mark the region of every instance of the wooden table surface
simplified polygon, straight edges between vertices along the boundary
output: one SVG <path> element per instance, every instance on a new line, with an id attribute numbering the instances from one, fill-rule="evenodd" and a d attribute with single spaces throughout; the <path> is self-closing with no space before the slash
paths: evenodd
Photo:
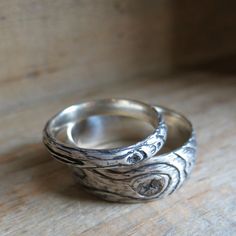
<path id="1" fill-rule="evenodd" d="M 156 235 L 227 235 L 231 236 L 236 234 L 236 163 L 235 159 L 236 139 L 236 79 L 234 73 L 229 74 L 221 72 L 204 70 L 187 72 L 174 76 L 142 76 L 138 79 L 128 78 L 121 80 L 83 80 L 70 75 L 64 80 L 64 75 L 49 79 L 45 78 L 30 80 L 28 78 L 6 84 L 2 82 L 0 88 L 0 194 L 0 235 Z M 120 204 L 105 202 L 83 191 L 81 187 L 75 184 L 69 168 L 53 160 L 49 155 L 41 142 L 41 133 L 46 120 L 59 110 L 69 105 L 86 100 L 105 97 L 121 97 L 132 98 L 169 107 L 185 114 L 193 123 L 196 129 L 199 146 L 197 163 L 191 177 L 180 190 L 165 199 L 143 204 Z"/>

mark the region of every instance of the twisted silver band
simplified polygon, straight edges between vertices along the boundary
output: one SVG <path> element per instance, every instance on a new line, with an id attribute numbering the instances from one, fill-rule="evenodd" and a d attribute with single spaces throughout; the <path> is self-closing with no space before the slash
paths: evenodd
<path id="1" fill-rule="evenodd" d="M 174 111 L 161 107 L 153 107 L 139 103 L 142 106 L 141 113 L 132 115 L 130 110 L 124 113 L 112 110 L 112 114 L 130 116 L 143 119 L 151 123 L 154 128 L 153 136 L 137 143 L 124 148 L 98 149 L 94 150 L 87 144 L 88 148 L 82 151 L 78 146 L 85 144 L 87 140 L 92 142 L 91 146 L 102 144 L 103 138 L 103 134 L 109 134 L 109 128 L 113 134 L 114 118 L 110 112 L 105 112 L 105 115 L 95 116 L 101 114 L 101 110 L 94 109 L 93 116 L 84 116 L 84 120 L 76 121 L 81 113 L 76 113 L 78 107 L 72 107 L 55 116 L 46 126 L 44 132 L 44 142 L 53 156 L 58 159 L 72 166 L 77 181 L 81 183 L 85 188 L 88 191 L 110 201 L 133 202 L 148 201 L 168 195 L 172 193 L 181 186 L 184 181 L 189 175 L 194 165 L 196 156 L 196 143 L 195 134 L 191 124 L 185 117 Z M 58 139 L 62 130 L 64 130 L 64 142 L 59 142 Z M 166 124 L 168 128 L 168 136 L 166 141 Z M 152 119 L 158 118 L 156 124 Z M 84 127 L 90 131 L 83 132 Z M 107 106 L 106 108 L 100 103 L 103 108 L 107 111 Z M 132 109 L 129 104 L 127 110 Z M 112 100 L 115 104 L 118 100 Z M 92 136 L 88 135 L 92 131 Z M 161 149 L 160 154 L 156 154 Z M 81 141 L 81 134 L 83 138 Z"/>

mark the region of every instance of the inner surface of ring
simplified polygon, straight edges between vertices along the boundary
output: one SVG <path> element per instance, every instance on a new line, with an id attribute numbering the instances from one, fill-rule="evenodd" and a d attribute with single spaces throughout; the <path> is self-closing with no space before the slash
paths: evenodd
<path id="1" fill-rule="evenodd" d="M 66 143 L 72 142 L 81 148 L 98 149 L 105 149 L 129 146 L 143 140 L 153 133 L 158 126 L 159 122 L 159 118 L 157 112 L 150 106 L 137 102 L 129 100 L 104 100 L 93 102 L 84 103 L 67 108 L 57 116 L 54 119 L 49 126 L 50 133 L 60 141 Z"/>
<path id="2" fill-rule="evenodd" d="M 153 131 L 153 127 L 150 123 L 128 117 L 120 116 L 92 116 L 74 125 L 71 130 L 71 135 L 74 142 L 77 146 L 87 148 L 98 148 L 96 149 L 112 148 L 130 145 L 142 140 Z M 163 147 L 158 154 L 168 153 L 179 148 L 185 144 L 190 138 L 192 134 L 192 128 L 190 123 L 183 117 L 175 113 L 171 113 L 165 112 L 164 117 L 165 121 L 168 127 L 168 133 L 166 142 Z"/>
<path id="3" fill-rule="evenodd" d="M 84 148 L 95 149 L 93 148 L 100 149 L 115 148 L 120 147 L 129 146 L 143 140 L 154 131 L 154 127 L 148 122 L 137 119 L 130 117 L 123 116 L 101 115 L 91 116 L 86 119 L 76 123 L 71 130 L 71 136 L 75 144 L 80 147 Z"/>
<path id="4" fill-rule="evenodd" d="M 167 136 L 167 140 L 162 148 L 158 153 L 158 155 L 161 154 L 168 153 L 177 149 L 181 147 L 186 143 L 188 142 L 192 135 L 192 127 L 190 123 L 187 119 L 180 115 L 176 113 L 167 111 L 163 113 L 165 122 L 168 128 Z"/>

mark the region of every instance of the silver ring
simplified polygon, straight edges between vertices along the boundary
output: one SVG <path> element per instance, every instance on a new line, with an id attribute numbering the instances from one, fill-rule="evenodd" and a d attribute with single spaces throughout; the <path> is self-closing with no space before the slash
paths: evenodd
<path id="1" fill-rule="evenodd" d="M 150 106 L 140 102 L 131 100 L 115 99 L 104 99 L 102 100 L 87 102 L 72 106 L 59 113 L 47 122 L 43 134 L 43 139 L 44 143 L 54 158 L 65 163 L 78 166 L 82 168 L 91 167 L 113 167 L 131 165 L 141 162 L 153 156 L 161 149 L 165 142 L 167 134 L 167 129 L 162 116 L 157 110 Z M 123 120 L 129 120 L 129 124 L 143 120 L 147 125 L 152 126 L 152 131 L 145 137 L 141 140 L 131 145 L 112 148 L 101 149 L 101 139 L 108 138 L 108 145 L 112 144 L 110 138 L 116 135 L 113 131 L 115 126 L 124 124 Z M 79 144 L 75 142 L 75 136 L 77 140 L 82 140 Z M 106 126 L 110 124 L 109 129 L 113 129 L 110 132 Z M 82 142 L 87 139 L 87 143 Z M 123 129 L 124 133 L 127 131 Z"/>
<path id="2" fill-rule="evenodd" d="M 114 124 L 115 120 L 114 114 L 119 115 L 123 115 L 125 113 L 112 110 L 112 115 L 105 107 L 105 112 L 95 108 L 93 114 L 81 112 L 83 119 L 78 120 L 81 110 L 76 106 L 71 107 L 63 111 L 50 120 L 47 124 L 44 130 L 44 142 L 53 156 L 58 159 L 72 166 L 77 181 L 81 183 L 85 188 L 88 191 L 110 201 L 131 202 L 149 201 L 163 197 L 172 193 L 181 186 L 184 181 L 190 174 L 194 165 L 196 156 L 196 140 L 194 131 L 190 122 L 183 116 L 176 112 L 163 107 L 153 107 L 139 103 L 145 109 L 138 115 L 134 112 L 130 111 L 131 107 L 127 107 L 128 111 L 125 115 L 142 119 L 149 122 L 154 127 L 155 133 L 155 142 L 142 142 L 138 142 L 138 152 L 133 151 L 131 156 L 130 152 L 137 145 L 130 145 L 128 150 L 122 158 L 118 158 L 121 152 L 116 152 L 120 148 L 111 149 L 97 149 L 94 151 L 91 147 L 102 144 L 107 133 L 111 137 L 116 131 Z M 81 151 L 80 145 L 85 145 L 86 151 L 90 150 L 89 154 Z M 130 132 L 128 128 L 134 120 L 128 120 L 127 131 Z M 124 125 L 127 121 L 122 118 L 120 123 Z M 166 124 L 168 128 L 168 136 L 166 141 Z M 64 142 L 57 140 L 62 132 L 61 139 Z M 122 100 L 109 100 L 115 103 Z M 156 123 L 152 119 L 158 118 Z M 108 146 L 114 141 L 110 140 Z M 146 147 L 148 151 L 142 152 Z M 112 153 L 114 160 L 110 159 Z M 116 150 L 115 155 L 111 150 Z M 122 111 L 124 107 L 120 110 L 120 105 L 118 111 Z M 109 155 L 105 152 L 109 150 Z M 103 115 L 96 116 L 98 113 Z M 96 153 L 95 158 L 92 154 Z M 155 144 L 155 148 L 151 145 Z M 107 157 L 108 161 L 104 161 Z M 162 140 L 161 144 L 158 143 Z"/>

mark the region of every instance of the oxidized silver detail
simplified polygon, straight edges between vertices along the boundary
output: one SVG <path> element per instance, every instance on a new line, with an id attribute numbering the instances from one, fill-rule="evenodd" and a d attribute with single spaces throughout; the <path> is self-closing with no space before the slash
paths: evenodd
<path id="1" fill-rule="evenodd" d="M 53 157 L 73 167 L 76 180 L 83 185 L 86 190 L 103 198 L 110 201 L 131 202 L 149 201 L 160 198 L 173 193 L 179 188 L 190 174 L 195 163 L 196 153 L 196 140 L 195 133 L 190 122 L 183 116 L 174 111 L 161 107 L 154 107 L 158 114 L 159 126 L 155 131 L 153 136 L 130 147 L 120 150 L 119 148 L 108 150 L 90 150 L 78 149 L 75 142 L 73 146 L 71 146 L 74 140 L 72 134 L 73 126 L 67 127 L 67 132 L 70 141 L 70 145 L 60 143 L 48 133 L 47 125 L 44 131 L 44 142 Z M 159 155 L 156 154 L 163 146 L 170 149 Z M 168 138 L 166 142 L 167 127 L 168 126 Z"/>
<path id="2" fill-rule="evenodd" d="M 81 111 L 83 108 L 83 103 L 81 104 L 70 107 L 59 113 L 50 120 L 47 123 L 43 132 L 43 141 L 47 148 L 54 158 L 65 163 L 82 167 L 110 167 L 132 165 L 136 164 L 145 160 L 154 155 L 161 149 L 165 142 L 167 134 L 167 128 L 163 120 L 162 114 L 145 104 L 140 102 L 129 100 L 102 100 L 98 103 L 104 102 L 104 105 L 110 102 L 115 103 L 127 101 L 134 105 L 145 106 L 153 112 L 155 121 L 157 125 L 153 133 L 151 134 L 143 140 L 130 146 L 117 148 L 107 149 L 93 149 L 81 148 L 77 146 L 73 142 L 73 138 L 71 134 L 74 125 L 71 120 L 67 128 L 67 133 L 69 138 L 71 142 L 69 145 L 58 141 L 56 135 L 53 135 L 52 129 L 54 129 L 55 118 L 60 117 L 67 115 L 67 111 L 72 112 L 70 111 L 76 112 L 76 110 Z"/>
<path id="3" fill-rule="evenodd" d="M 157 199 L 173 193 L 179 188 L 190 174 L 194 165 L 196 154 L 195 136 L 192 132 L 192 136 L 185 145 L 174 151 L 150 158 L 147 163 L 143 162 L 139 165 L 132 168 L 124 168 L 114 167 L 110 169 L 100 168 L 87 168 L 83 170 L 86 177 L 80 178 L 77 174 L 80 169 L 81 168 L 73 167 L 77 180 L 90 192 L 95 194 L 110 201 L 131 202 L 147 201 Z"/>

